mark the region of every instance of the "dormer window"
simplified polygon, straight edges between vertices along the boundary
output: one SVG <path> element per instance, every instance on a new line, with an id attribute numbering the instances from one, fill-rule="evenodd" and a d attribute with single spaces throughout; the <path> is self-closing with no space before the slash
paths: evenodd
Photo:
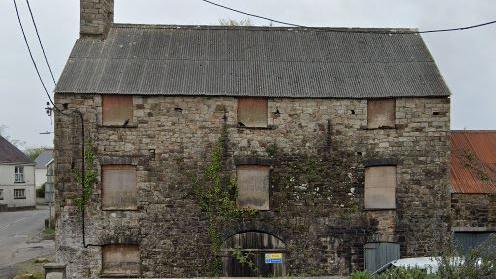
<path id="1" fill-rule="evenodd" d="M 120 126 L 125 127 L 133 123 L 133 97 L 129 95 L 102 95 L 102 124 L 106 126 Z"/>
<path id="2" fill-rule="evenodd" d="M 268 102 L 267 98 L 262 98 L 245 97 L 241 98 L 238 98 L 238 125 L 241 127 L 261 127 L 263 128 L 268 126 Z"/>

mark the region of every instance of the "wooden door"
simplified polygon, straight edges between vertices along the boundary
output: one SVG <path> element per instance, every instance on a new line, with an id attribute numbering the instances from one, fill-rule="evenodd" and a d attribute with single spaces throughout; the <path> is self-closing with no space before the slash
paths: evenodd
<path id="1" fill-rule="evenodd" d="M 278 238 L 272 235 L 260 232 L 244 232 L 232 236 L 225 241 L 223 247 L 224 254 L 223 261 L 223 265 L 224 275 L 230 277 L 278 277 L 286 275 L 286 252 L 284 242 Z M 265 260 L 272 257 L 276 260 Z"/>

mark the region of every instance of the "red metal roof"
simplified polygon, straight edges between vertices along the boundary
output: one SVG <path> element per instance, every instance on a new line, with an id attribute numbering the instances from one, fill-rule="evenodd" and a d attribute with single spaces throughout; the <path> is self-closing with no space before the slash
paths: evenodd
<path id="1" fill-rule="evenodd" d="M 453 193 L 465 193 L 469 194 L 482 193 L 496 193 L 496 131 L 452 131 L 450 138 L 451 140 L 451 164 L 450 168 L 451 182 Z"/>

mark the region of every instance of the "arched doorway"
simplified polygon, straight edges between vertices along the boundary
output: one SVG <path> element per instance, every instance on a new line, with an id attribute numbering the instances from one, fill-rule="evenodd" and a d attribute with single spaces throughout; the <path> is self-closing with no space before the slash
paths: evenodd
<path id="1" fill-rule="evenodd" d="M 260 276 L 267 277 L 286 276 L 286 245 L 282 240 L 273 235 L 261 232 L 253 231 L 249 231 L 233 235 L 225 240 L 222 248 L 224 253 L 223 258 L 223 270 L 225 276 L 234 277 L 258 277 Z"/>

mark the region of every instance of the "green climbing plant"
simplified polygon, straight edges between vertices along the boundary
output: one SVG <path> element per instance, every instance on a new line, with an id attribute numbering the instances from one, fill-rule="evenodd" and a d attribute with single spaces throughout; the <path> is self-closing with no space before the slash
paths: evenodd
<path id="1" fill-rule="evenodd" d="M 207 215 L 209 223 L 208 228 L 208 233 L 211 240 L 211 253 L 214 259 L 210 263 L 210 275 L 215 276 L 221 275 L 222 271 L 222 263 L 220 256 L 223 241 L 218 231 L 219 228 L 247 216 L 253 216 L 257 211 L 246 209 L 242 209 L 238 208 L 236 201 L 238 193 L 235 180 L 231 178 L 223 172 L 223 165 L 224 153 L 227 137 L 227 131 L 225 127 L 219 140 L 213 149 L 210 162 L 205 168 L 202 177 L 193 177 L 194 193 L 202 211 Z"/>
<path id="2" fill-rule="evenodd" d="M 96 173 L 94 169 L 94 163 L 95 155 L 93 149 L 93 144 L 89 139 L 85 144 L 86 146 L 84 154 L 84 159 L 85 163 L 84 168 L 84 176 L 83 173 L 74 172 L 74 178 L 77 184 L 82 186 L 82 193 L 80 197 L 76 198 L 75 203 L 79 211 L 85 210 L 84 209 L 90 200 L 93 193 L 93 186 L 96 181 Z"/>

